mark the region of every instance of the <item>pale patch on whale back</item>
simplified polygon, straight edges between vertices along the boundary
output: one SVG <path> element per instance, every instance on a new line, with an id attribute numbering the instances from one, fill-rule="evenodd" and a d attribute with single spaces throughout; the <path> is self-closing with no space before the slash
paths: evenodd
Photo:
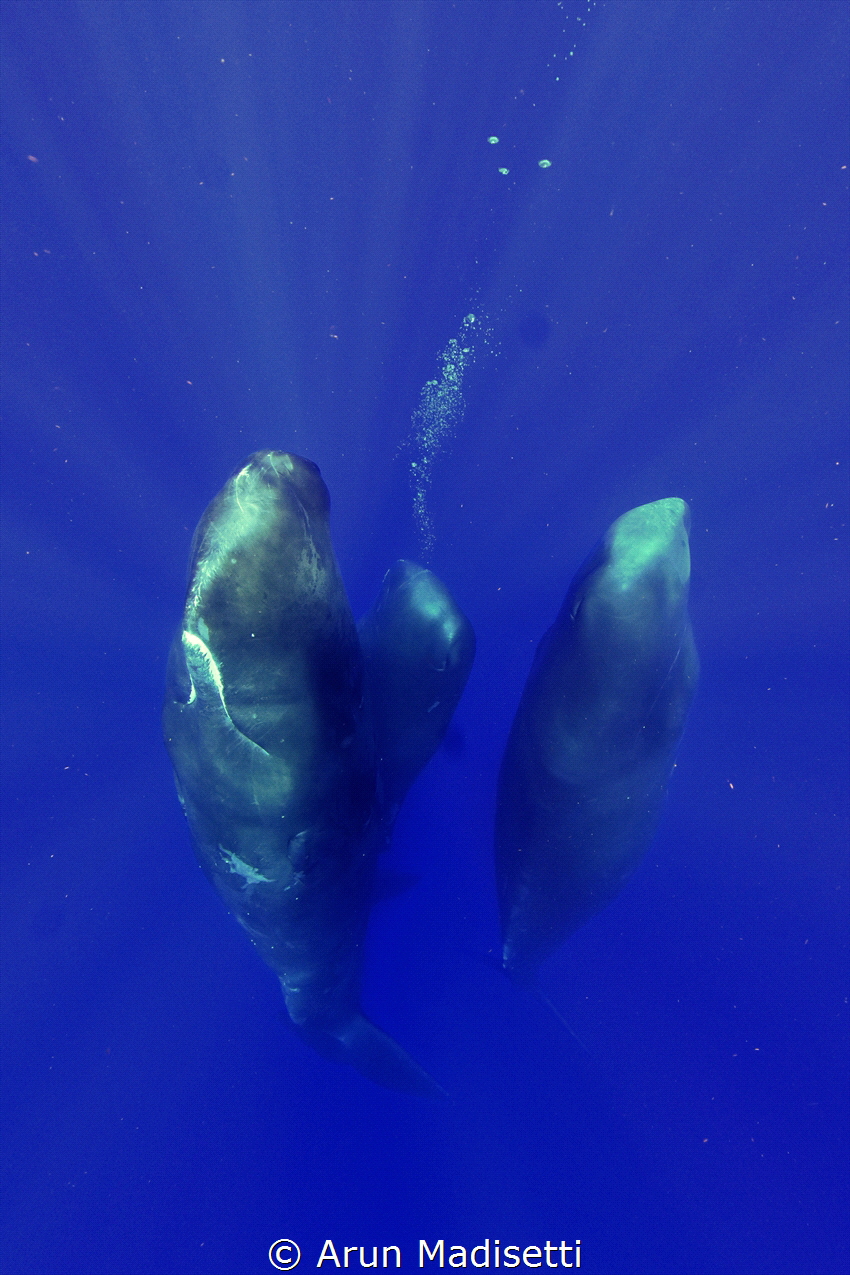
<path id="1" fill-rule="evenodd" d="M 192 687 L 190 703 L 197 697 L 196 684 L 192 673 L 205 672 L 208 676 L 203 679 L 207 682 L 211 682 L 215 686 L 225 714 L 229 717 L 225 699 L 223 682 L 218 665 L 211 651 L 202 638 L 187 630 L 183 630 L 183 641 Z M 199 665 L 197 657 L 199 655 L 203 665 Z"/>
<path id="2" fill-rule="evenodd" d="M 240 731 L 230 716 L 225 697 L 225 690 L 220 668 L 211 651 L 202 638 L 188 630 L 184 630 L 182 636 L 184 651 L 191 689 L 188 703 L 193 704 L 199 697 L 197 688 L 201 687 L 201 699 L 206 692 L 207 701 L 218 699 L 218 705 L 225 720 L 226 726 L 242 739 L 252 750 L 256 750 L 265 757 L 269 756 L 267 750 Z M 215 697 L 212 693 L 211 687 L 215 687 Z"/>
<path id="3" fill-rule="evenodd" d="M 226 864 L 230 871 L 242 877 L 247 885 L 252 885 L 260 883 L 271 883 L 274 879 L 264 876 L 234 853 L 219 844 L 218 848 Z"/>
<path id="4" fill-rule="evenodd" d="M 254 465 L 248 464 L 230 480 L 228 498 L 221 501 L 214 518 L 206 528 L 201 548 L 197 555 L 186 605 L 186 618 L 198 628 L 198 615 L 207 587 L 237 561 L 233 556 L 234 548 L 254 539 L 269 525 L 269 514 L 279 499 L 275 490 L 254 480 Z"/>

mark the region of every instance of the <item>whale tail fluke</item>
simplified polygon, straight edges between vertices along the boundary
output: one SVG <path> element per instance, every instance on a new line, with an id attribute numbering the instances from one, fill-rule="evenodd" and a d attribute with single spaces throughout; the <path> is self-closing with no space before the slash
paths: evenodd
<path id="1" fill-rule="evenodd" d="M 314 1050 L 335 1061 L 349 1064 L 373 1082 L 387 1088 L 431 1098 L 447 1098 L 446 1092 L 400 1045 L 362 1014 L 357 1013 L 338 1026 L 318 1029 L 307 1026 L 295 1027 L 298 1033 Z"/>

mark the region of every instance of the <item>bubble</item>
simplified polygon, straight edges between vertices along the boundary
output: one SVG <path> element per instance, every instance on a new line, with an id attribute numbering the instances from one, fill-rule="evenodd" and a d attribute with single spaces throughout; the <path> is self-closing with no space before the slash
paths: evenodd
<path id="1" fill-rule="evenodd" d="M 450 339 L 439 356 L 440 367 L 437 375 L 423 386 L 417 407 L 412 415 L 412 430 L 405 445 L 416 453 L 410 463 L 410 479 L 413 492 L 413 513 L 419 535 L 421 556 L 427 562 L 433 550 L 435 536 L 427 499 L 433 476 L 433 465 L 463 420 L 465 405 L 463 390 L 463 375 L 475 357 L 475 339 L 487 341 L 487 331 L 476 314 L 468 313 L 464 318 L 457 336 Z"/>
<path id="2" fill-rule="evenodd" d="M 545 169 L 551 167 L 551 162 L 547 159 L 543 159 L 539 161 L 539 167 Z"/>
<path id="3" fill-rule="evenodd" d="M 495 136 L 490 136 L 487 140 L 491 145 L 495 145 L 499 142 L 499 138 Z"/>

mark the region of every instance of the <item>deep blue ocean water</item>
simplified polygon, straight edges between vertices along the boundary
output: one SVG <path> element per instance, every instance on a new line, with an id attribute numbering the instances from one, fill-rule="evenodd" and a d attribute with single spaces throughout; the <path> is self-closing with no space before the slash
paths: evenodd
<path id="1" fill-rule="evenodd" d="M 847 144 L 849 8 L 836 0 L 6 0 L 3 4 L 4 351 L 3 1275 L 247 1275 L 270 1270 L 269 1244 L 290 1237 L 314 1271 L 323 1246 L 399 1246 L 405 1271 L 418 1269 L 418 1245 L 579 1243 L 587 1275 L 839 1275 L 848 1270 L 847 1071 Z M 420 555 L 410 461 L 430 460 L 431 561 L 474 623 L 479 653 L 450 738 L 411 791 L 397 826 L 391 864 L 417 884 L 375 907 L 370 930 L 365 1006 L 450 1092 L 442 1105 L 382 1090 L 309 1050 L 282 1025 L 280 989 L 199 871 L 158 727 L 166 651 L 181 610 L 190 534 L 205 505 L 249 452 L 272 446 L 316 460 L 331 491 L 333 537 L 355 614 L 368 608 L 391 561 Z M 703 671 L 657 840 L 627 890 L 546 964 L 541 983 L 583 1045 L 493 966 L 498 934 L 491 842 L 497 766 L 536 643 L 556 613 L 572 574 L 608 523 L 631 506 L 676 494 L 692 505 L 692 612 Z M 417 403 L 469 313 L 476 316 L 453 435 L 432 459 L 410 442 Z"/>

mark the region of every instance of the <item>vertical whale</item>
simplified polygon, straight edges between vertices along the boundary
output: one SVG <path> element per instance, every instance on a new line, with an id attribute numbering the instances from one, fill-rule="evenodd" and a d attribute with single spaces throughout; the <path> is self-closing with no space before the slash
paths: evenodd
<path id="1" fill-rule="evenodd" d="M 428 569 L 401 559 L 386 574 L 377 601 L 358 627 L 365 659 L 367 687 L 377 749 L 377 769 L 383 808 L 387 817 L 393 819 L 414 779 L 443 739 L 469 675 L 476 650 L 473 629 L 442 582 Z"/>
<path id="2" fill-rule="evenodd" d="M 362 955 L 377 856 L 389 836 L 393 818 L 379 788 L 378 757 L 384 755 L 390 775 L 397 772 L 391 729 L 403 695 L 389 700 L 383 718 L 374 715 L 367 665 L 336 562 L 329 531 L 329 495 L 315 464 L 285 452 L 265 451 L 252 455 L 208 506 L 195 533 L 183 619 L 169 658 L 163 725 L 179 793 L 203 870 L 280 981 L 289 1017 L 301 1035 L 320 1052 L 351 1064 L 380 1084 L 423 1094 L 441 1093 L 434 1081 L 390 1038 L 361 1014 L 360 993 Z M 400 633 L 380 621 L 373 624 L 384 659 L 404 666 L 408 705 L 428 697 L 433 673 L 410 642 L 423 628 L 415 606 Z M 414 711 L 404 730 L 419 741 L 417 771 L 437 746 L 426 713 Z M 466 623 L 445 590 L 449 630 Z M 465 675 L 452 681 L 452 710 L 463 688 Z"/>
<path id="3" fill-rule="evenodd" d="M 495 838 L 504 967 L 518 981 L 532 981 L 541 962 L 573 932 L 616 897 L 639 863 L 654 835 L 699 670 L 687 607 L 690 570 L 688 507 L 673 497 L 638 507 L 616 520 L 574 578 L 558 617 L 540 642 L 508 740 L 499 776 Z"/>

